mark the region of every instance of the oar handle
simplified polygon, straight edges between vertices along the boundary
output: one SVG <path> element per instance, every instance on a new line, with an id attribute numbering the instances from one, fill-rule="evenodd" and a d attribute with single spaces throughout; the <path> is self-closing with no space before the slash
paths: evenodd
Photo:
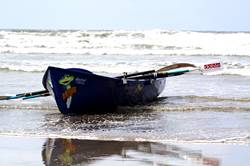
<path id="1" fill-rule="evenodd" d="M 21 98 L 24 100 L 31 99 L 39 97 L 43 97 L 50 96 L 49 92 L 45 93 L 34 95 L 29 96 Z"/>
<path id="2" fill-rule="evenodd" d="M 150 79 L 163 78 L 168 77 L 181 75 L 191 71 L 194 71 L 192 70 L 180 70 L 178 71 L 168 72 L 164 73 L 160 72 L 160 73 L 155 72 L 155 73 L 142 76 L 133 77 L 130 79 Z"/>
<path id="3" fill-rule="evenodd" d="M 23 93 L 17 94 L 16 97 L 26 97 L 40 94 L 48 93 L 48 91 L 46 90 L 40 90 L 42 91 L 38 91 Z"/>
<path id="4" fill-rule="evenodd" d="M 153 73 L 156 71 L 154 70 L 147 70 L 149 71 L 138 72 L 130 74 L 125 74 L 121 76 L 117 76 L 116 78 L 125 78 L 123 77 L 127 78 L 135 76 L 149 74 L 149 73 Z"/>

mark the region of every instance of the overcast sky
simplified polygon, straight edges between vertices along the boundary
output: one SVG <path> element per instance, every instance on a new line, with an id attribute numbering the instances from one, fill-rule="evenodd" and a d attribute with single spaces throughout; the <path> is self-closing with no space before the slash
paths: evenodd
<path id="1" fill-rule="evenodd" d="M 180 30 L 197 30 L 236 31 L 250 31 L 250 0 L 0 0 L 0 29 L 13 29 L 17 28 L 22 29 L 157 29 Z"/>

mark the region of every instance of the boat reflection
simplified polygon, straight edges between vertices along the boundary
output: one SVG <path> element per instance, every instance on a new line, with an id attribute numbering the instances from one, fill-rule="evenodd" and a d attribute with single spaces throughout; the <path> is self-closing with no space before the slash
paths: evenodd
<path id="1" fill-rule="evenodd" d="M 219 160 L 215 158 L 209 158 L 203 155 L 202 155 L 201 151 L 194 151 L 182 148 L 178 146 L 170 144 L 164 144 L 151 142 L 117 141 L 106 141 L 88 140 L 66 139 L 54 139 L 48 138 L 43 146 L 42 155 L 43 161 L 46 166 L 54 166 L 61 165 L 59 166 L 78 165 L 122 165 L 130 165 L 134 166 L 143 165 L 157 165 L 162 166 L 181 165 L 196 165 L 215 166 L 219 166 L 220 164 Z"/>

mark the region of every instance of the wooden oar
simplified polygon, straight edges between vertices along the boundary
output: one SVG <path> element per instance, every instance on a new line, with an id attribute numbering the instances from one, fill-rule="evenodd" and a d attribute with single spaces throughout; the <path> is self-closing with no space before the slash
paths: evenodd
<path id="1" fill-rule="evenodd" d="M 166 66 L 157 70 L 151 70 L 140 72 L 133 73 L 129 74 L 125 74 L 121 76 L 117 76 L 116 78 L 128 78 L 136 76 L 141 76 L 154 73 L 157 72 L 161 72 L 170 70 L 179 68 L 184 67 L 196 67 L 195 65 L 188 63 L 176 63 L 178 64 L 174 64 L 167 66 Z"/>
<path id="2" fill-rule="evenodd" d="M 46 90 L 39 90 L 41 91 L 37 91 L 24 93 L 17 94 L 16 96 L 26 97 L 40 94 L 48 93 L 48 91 Z"/>
<path id="3" fill-rule="evenodd" d="M 48 93 L 48 91 L 46 90 L 40 90 L 42 91 L 38 91 L 23 93 L 17 94 L 13 96 L 0 96 L 0 100 L 5 100 L 16 99 L 20 98 L 33 96 L 38 95 L 40 95 Z"/>
<path id="4" fill-rule="evenodd" d="M 172 70 L 173 71 L 169 70 L 163 71 L 159 70 L 153 73 L 152 73 L 145 75 L 136 76 L 131 78 L 132 79 L 152 79 L 168 77 L 181 75 L 190 72 L 199 70 L 197 71 L 204 72 L 217 71 L 219 69 L 221 69 L 222 64 L 218 62 L 216 63 L 205 64 L 202 66 L 198 67 L 194 65 L 189 67 L 193 67 L 193 69 L 188 69 Z M 186 67 L 185 64 L 184 66 Z"/>
<path id="5" fill-rule="evenodd" d="M 152 74 L 145 75 L 133 77 L 130 79 L 152 79 L 161 78 L 175 76 L 181 75 L 186 73 L 189 72 L 194 71 L 192 70 L 178 70 L 180 71 L 169 72 L 161 73 L 163 72 L 158 73 L 156 72 Z"/>
<path id="6" fill-rule="evenodd" d="M 33 99 L 34 98 L 43 97 L 50 96 L 50 93 L 48 91 L 45 93 L 39 94 L 28 96 L 22 98 L 22 100 Z"/>

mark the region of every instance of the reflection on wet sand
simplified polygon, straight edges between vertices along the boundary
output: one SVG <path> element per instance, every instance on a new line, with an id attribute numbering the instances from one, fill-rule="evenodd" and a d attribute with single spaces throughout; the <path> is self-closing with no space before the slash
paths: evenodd
<path id="1" fill-rule="evenodd" d="M 219 160 L 215 158 L 210 158 L 202 155 L 201 151 L 194 151 L 187 149 L 182 148 L 178 146 L 170 144 L 165 144 L 149 142 L 119 141 L 100 141 L 88 140 L 66 139 L 54 139 L 48 138 L 43 147 L 42 154 L 43 161 L 46 166 L 69 165 L 126 165 L 138 166 L 139 165 L 153 165 L 165 166 L 178 165 L 196 165 L 215 166 L 219 166 L 220 164 Z"/>

